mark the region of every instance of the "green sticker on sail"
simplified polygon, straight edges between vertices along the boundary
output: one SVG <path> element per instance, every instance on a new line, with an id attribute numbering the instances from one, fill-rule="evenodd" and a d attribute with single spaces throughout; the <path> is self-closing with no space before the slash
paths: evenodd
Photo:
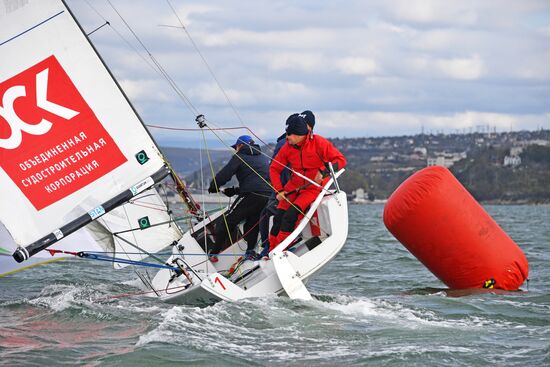
<path id="1" fill-rule="evenodd" d="M 144 216 L 146 217 L 139 218 L 138 221 L 140 229 L 145 229 L 151 226 L 148 216 Z"/>
<path id="2" fill-rule="evenodd" d="M 142 150 L 135 155 L 136 159 L 140 165 L 142 165 L 146 163 L 149 159 L 149 158 L 144 150 Z"/>

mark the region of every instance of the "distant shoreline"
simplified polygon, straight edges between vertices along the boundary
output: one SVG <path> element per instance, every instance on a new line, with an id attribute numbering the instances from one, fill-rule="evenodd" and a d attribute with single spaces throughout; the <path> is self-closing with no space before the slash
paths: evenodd
<path id="1" fill-rule="evenodd" d="M 481 205 L 496 205 L 503 206 L 526 205 L 550 206 L 550 201 L 536 202 L 531 201 L 527 200 L 509 201 L 505 200 L 487 200 L 485 201 L 477 201 Z M 371 201 L 360 201 L 362 202 L 354 201 L 347 202 L 351 205 L 385 205 L 388 200 L 377 200 L 373 202 Z"/>
<path id="2" fill-rule="evenodd" d="M 501 200 L 488 200 L 484 201 L 481 201 L 480 204 L 485 205 L 541 205 L 546 206 L 550 205 L 550 201 L 546 201 L 538 202 L 540 201 L 519 200 L 515 201 Z"/>

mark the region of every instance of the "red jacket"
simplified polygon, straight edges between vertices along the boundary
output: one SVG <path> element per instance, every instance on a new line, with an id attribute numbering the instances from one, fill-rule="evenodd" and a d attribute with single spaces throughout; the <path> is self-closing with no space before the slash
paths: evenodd
<path id="1" fill-rule="evenodd" d="M 300 146 L 295 146 L 285 143 L 276 156 L 270 166 L 270 176 L 272 185 L 277 192 L 283 190 L 280 178 L 280 174 L 288 163 L 292 170 L 298 172 L 314 181 L 317 172 L 325 170 L 325 162 L 332 162 L 336 171 L 346 166 L 346 160 L 343 154 L 337 149 L 326 139 L 318 135 L 313 134 L 311 139 L 309 134 Z M 284 187 L 284 191 L 288 192 L 309 183 L 308 181 L 293 173 L 288 183 Z"/>

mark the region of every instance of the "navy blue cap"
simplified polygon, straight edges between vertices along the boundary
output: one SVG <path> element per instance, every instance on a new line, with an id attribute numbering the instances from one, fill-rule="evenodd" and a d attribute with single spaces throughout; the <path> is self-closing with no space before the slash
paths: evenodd
<path id="1" fill-rule="evenodd" d="M 251 136 L 247 135 L 241 135 L 237 140 L 235 144 L 231 146 L 234 150 L 235 149 L 238 144 L 244 144 L 248 146 L 249 145 L 253 144 L 254 142 Z"/>
<path id="2" fill-rule="evenodd" d="M 302 136 L 307 135 L 309 131 L 307 127 L 307 124 L 304 118 L 297 114 L 292 114 L 287 120 L 287 124 L 286 131 L 287 135 L 297 135 Z"/>
<path id="3" fill-rule="evenodd" d="M 315 125 L 315 116 L 312 111 L 308 110 L 304 110 L 300 115 L 301 117 L 305 119 L 306 122 L 312 130 Z"/>
<path id="4" fill-rule="evenodd" d="M 293 119 L 297 116 L 299 116 L 299 114 L 297 113 L 293 113 L 295 114 L 291 114 L 287 119 L 285 123 L 287 126 L 289 123 L 289 121 Z"/>

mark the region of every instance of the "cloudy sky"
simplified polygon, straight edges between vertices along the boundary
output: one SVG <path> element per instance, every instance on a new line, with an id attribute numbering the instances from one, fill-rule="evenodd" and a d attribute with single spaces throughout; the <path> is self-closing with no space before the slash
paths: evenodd
<path id="1" fill-rule="evenodd" d="M 310 108 L 317 116 L 316 132 L 329 137 L 385 136 L 435 132 L 453 133 L 489 129 L 499 131 L 550 128 L 550 0 L 467 0 L 459 1 L 427 0 L 283 1 L 279 0 L 203 1 L 198 0 L 166 1 L 111 0 L 112 4 L 180 89 L 184 97 L 179 96 L 159 74 L 150 59 L 106 0 L 68 0 L 69 5 L 87 33 L 108 20 L 112 26 L 100 29 L 90 37 L 146 122 L 150 124 L 193 129 L 195 112 L 204 113 L 213 126 L 248 126 L 263 139 L 270 141 L 282 133 L 286 116 Z M 197 133 L 151 130 L 161 145 L 192 146 L 198 138 Z M 231 101 L 230 105 L 203 60 L 201 54 Z M 229 141 L 241 132 L 232 131 L 221 136 Z M 180 24 L 178 16 L 201 53 L 197 51 Z"/>

